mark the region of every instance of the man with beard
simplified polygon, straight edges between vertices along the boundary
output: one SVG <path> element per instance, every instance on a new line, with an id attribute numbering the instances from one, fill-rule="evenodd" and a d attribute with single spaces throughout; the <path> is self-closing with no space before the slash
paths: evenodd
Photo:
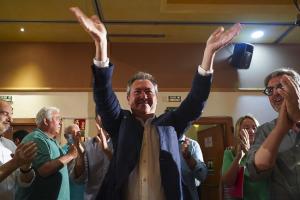
<path id="1" fill-rule="evenodd" d="M 265 79 L 265 88 L 264 92 L 268 97 L 271 105 L 276 112 L 278 112 L 278 118 L 264 124 L 257 128 L 255 143 L 251 147 L 249 151 L 247 163 L 248 170 L 251 178 L 256 179 L 266 179 L 270 181 L 270 199 L 287 199 L 294 200 L 299 199 L 300 195 L 300 134 L 299 130 L 300 126 L 300 110 L 299 106 L 300 96 L 300 92 L 299 88 L 300 78 L 299 74 L 295 71 L 290 69 L 279 69 L 268 75 Z"/>

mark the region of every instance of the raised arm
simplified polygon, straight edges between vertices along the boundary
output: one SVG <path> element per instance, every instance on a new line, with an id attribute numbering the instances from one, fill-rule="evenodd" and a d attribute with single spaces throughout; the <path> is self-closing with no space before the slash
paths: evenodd
<path id="1" fill-rule="evenodd" d="M 71 12 L 75 15 L 77 19 L 80 24 L 84 29 L 91 37 L 94 41 L 96 48 L 96 53 L 94 61 L 94 64 L 92 68 L 93 72 L 93 84 L 94 98 L 96 105 L 96 112 L 102 116 L 103 120 L 103 124 L 106 130 L 112 134 L 117 131 L 111 131 L 119 128 L 119 126 L 114 125 L 116 119 L 119 119 L 121 108 L 116 96 L 113 91 L 112 84 L 112 78 L 113 70 L 114 66 L 108 62 L 109 60 L 107 56 L 107 33 L 106 29 L 104 25 L 97 16 L 87 17 L 80 9 L 76 7 L 70 8 Z"/>
<path id="2" fill-rule="evenodd" d="M 294 123 L 300 122 L 300 92 L 299 83 L 298 83 L 290 77 L 286 75 L 283 75 L 281 81 L 284 89 L 278 91 L 280 95 L 282 95 L 286 101 L 287 111 L 289 119 L 291 119 L 293 122 Z"/>
<path id="3" fill-rule="evenodd" d="M 77 19 L 80 24 L 84 29 L 91 37 L 94 41 L 96 49 L 95 59 L 99 61 L 107 61 L 107 33 L 106 29 L 104 25 L 96 15 L 90 16 L 92 17 L 88 17 L 77 7 L 71 7 L 70 9 L 72 13 L 76 16 Z"/>
<path id="4" fill-rule="evenodd" d="M 177 133 L 179 137 L 183 132 L 190 122 L 194 120 L 200 116 L 203 110 L 206 101 L 209 95 L 211 86 L 212 76 L 210 75 L 204 76 L 203 70 L 208 72 L 212 72 L 213 68 L 213 60 L 216 52 L 225 46 L 230 43 L 235 36 L 240 32 L 241 28 L 241 24 L 236 24 L 230 28 L 225 32 L 223 26 L 214 31 L 208 38 L 204 52 L 202 63 L 198 70 L 199 73 L 195 73 L 190 92 L 184 100 L 177 109 L 173 112 L 168 113 L 171 115 L 173 114 L 172 119 L 173 123 L 175 120 L 174 126 Z"/>

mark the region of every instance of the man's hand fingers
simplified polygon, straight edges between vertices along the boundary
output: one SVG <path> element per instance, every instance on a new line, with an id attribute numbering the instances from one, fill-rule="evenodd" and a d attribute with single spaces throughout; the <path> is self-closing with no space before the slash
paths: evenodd
<path id="1" fill-rule="evenodd" d="M 101 128 L 99 124 L 97 123 L 96 122 L 96 127 L 98 131 L 99 133 L 101 129 Z"/>
<path id="2" fill-rule="evenodd" d="M 223 33 L 222 44 L 222 45 L 226 45 L 230 43 L 234 38 L 234 37 L 240 33 L 241 29 L 242 28 L 240 24 L 236 24 Z"/>
<path id="3" fill-rule="evenodd" d="M 79 7 L 72 7 L 70 8 L 69 8 L 72 13 L 77 17 L 83 17 L 87 18 L 87 16 L 83 13 Z"/>
<path id="4" fill-rule="evenodd" d="M 219 27 L 210 35 L 214 37 L 219 37 L 224 31 L 224 27 L 222 26 Z"/>

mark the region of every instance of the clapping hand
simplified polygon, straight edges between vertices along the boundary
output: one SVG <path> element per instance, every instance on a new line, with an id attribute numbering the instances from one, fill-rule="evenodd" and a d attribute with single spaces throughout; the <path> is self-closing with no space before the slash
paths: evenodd
<path id="1" fill-rule="evenodd" d="M 73 144 L 69 146 L 69 148 L 68 155 L 69 153 L 72 157 L 72 159 L 73 159 L 77 158 L 78 154 L 78 152 L 76 146 Z"/>
<path id="2" fill-rule="evenodd" d="M 96 138 L 97 143 L 98 143 L 103 151 L 105 151 L 109 149 L 108 146 L 106 137 L 103 129 L 99 123 L 98 121 L 96 124 L 96 127 L 98 132 Z M 99 122 L 99 119 L 98 120 Z"/>
<path id="3" fill-rule="evenodd" d="M 239 137 L 240 145 L 241 149 L 244 153 L 245 154 L 247 153 L 250 148 L 250 143 L 249 134 L 247 129 L 241 129 Z"/>
<path id="4" fill-rule="evenodd" d="M 285 100 L 286 109 L 288 114 L 289 119 L 291 120 L 295 123 L 300 121 L 300 93 L 299 84 L 294 80 L 290 77 L 286 75 L 284 75 L 283 77 L 282 75 L 281 84 L 283 85 L 283 89 L 279 90 L 279 94 L 283 96 Z"/>
<path id="5" fill-rule="evenodd" d="M 181 150 L 183 158 L 188 159 L 190 159 L 191 155 L 191 154 L 189 150 L 190 141 L 189 140 L 186 136 L 185 139 L 181 144 Z"/>
<path id="6" fill-rule="evenodd" d="M 77 152 L 81 155 L 85 152 L 84 148 L 81 142 L 81 133 L 79 132 L 77 132 L 74 139 L 74 144 L 77 149 Z"/>
<path id="7" fill-rule="evenodd" d="M 33 142 L 29 142 L 25 144 L 23 143 L 19 144 L 15 152 L 13 159 L 16 160 L 16 161 L 19 167 L 20 166 L 30 164 L 35 157 L 37 153 L 37 145 Z"/>
<path id="8" fill-rule="evenodd" d="M 101 118 L 98 114 L 96 120 L 96 127 L 98 132 L 96 137 L 95 138 L 96 141 L 99 145 L 101 149 L 106 155 L 108 157 L 111 161 L 112 155 L 113 154 L 108 145 L 107 138 L 105 132 L 102 127 L 102 123 Z"/>

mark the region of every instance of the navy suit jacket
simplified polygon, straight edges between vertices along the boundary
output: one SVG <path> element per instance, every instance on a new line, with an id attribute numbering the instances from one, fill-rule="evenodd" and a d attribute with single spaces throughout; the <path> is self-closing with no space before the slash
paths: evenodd
<path id="1" fill-rule="evenodd" d="M 92 66 L 94 81 L 94 98 L 96 105 L 96 112 L 101 116 L 104 127 L 111 136 L 114 148 L 114 153 L 109 168 L 98 195 L 97 199 L 106 200 L 119 200 L 124 199 L 123 194 L 129 175 L 135 167 L 139 160 L 144 128 L 138 120 L 134 117 L 130 111 L 121 109 L 119 102 L 112 88 L 112 76 L 114 66 L 110 63 L 109 68 L 99 68 Z M 161 180 L 167 200 L 175 200 L 183 198 L 181 184 L 180 159 L 178 143 L 178 139 L 193 120 L 197 119 L 201 114 L 210 91 L 212 76 L 200 76 L 197 71 L 193 81 L 191 90 L 185 99 L 175 111 L 171 111 L 154 118 L 152 123 L 157 129 L 157 133 L 159 134 L 160 150 L 159 158 L 161 174 Z"/>

